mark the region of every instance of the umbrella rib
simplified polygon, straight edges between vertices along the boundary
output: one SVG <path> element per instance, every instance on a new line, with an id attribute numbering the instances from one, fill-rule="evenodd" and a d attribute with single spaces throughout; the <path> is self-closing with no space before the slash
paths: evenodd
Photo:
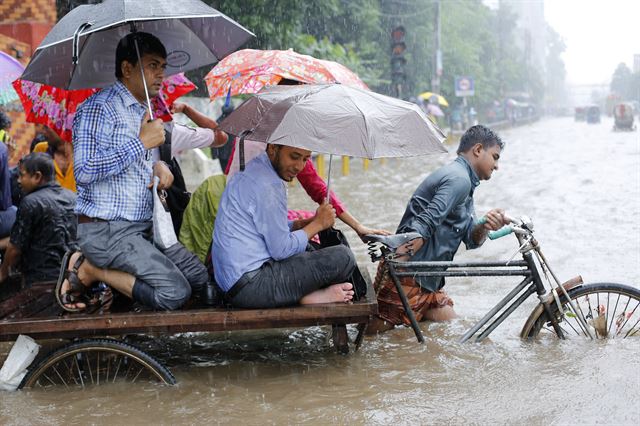
<path id="1" fill-rule="evenodd" d="M 350 93 L 347 93 L 347 95 L 354 106 L 362 116 L 365 127 L 365 134 L 369 135 L 368 128 L 368 126 L 366 116 L 362 110 L 361 110 L 353 99 Z M 370 153 L 369 158 L 373 158 L 374 153 Z M 366 146 L 365 147 L 365 151 L 367 151 Z"/>

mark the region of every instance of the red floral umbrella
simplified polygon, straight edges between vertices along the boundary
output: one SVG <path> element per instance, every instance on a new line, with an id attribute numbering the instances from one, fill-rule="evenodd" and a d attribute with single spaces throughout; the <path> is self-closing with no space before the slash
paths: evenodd
<path id="1" fill-rule="evenodd" d="M 18 79 L 12 83 L 21 101 L 26 115 L 27 122 L 46 125 L 52 129 L 64 140 L 68 142 L 72 141 L 72 128 L 74 116 L 79 105 L 92 95 L 101 89 L 94 89 L 67 90 L 39 83 Z M 164 80 L 160 94 L 151 100 L 154 113 L 154 117 L 167 121 L 171 121 L 170 106 L 179 97 L 194 90 L 196 86 L 181 73 L 171 76 Z"/>
<path id="2" fill-rule="evenodd" d="M 261 50 L 245 49 L 234 52 L 222 60 L 206 75 L 205 80 L 211 100 L 227 95 L 248 94 L 259 92 L 263 87 L 277 84 L 284 79 L 292 80 L 307 84 L 324 84 L 336 82 L 369 90 L 367 85 L 353 72 L 339 63 L 315 58 L 310 56 L 297 53 L 290 49 L 285 51 L 279 50 Z"/>

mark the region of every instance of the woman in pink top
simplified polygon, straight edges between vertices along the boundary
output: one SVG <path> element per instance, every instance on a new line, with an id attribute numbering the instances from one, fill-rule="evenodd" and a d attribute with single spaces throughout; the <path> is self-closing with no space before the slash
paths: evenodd
<path id="1" fill-rule="evenodd" d="M 310 197 L 320 205 L 326 199 L 327 189 L 326 183 L 318 174 L 310 158 L 306 163 L 304 168 L 297 176 L 298 181 Z M 336 216 L 355 231 L 361 238 L 365 235 L 370 234 L 391 235 L 388 231 L 370 228 L 363 225 L 348 212 L 342 203 L 331 190 L 330 201 L 336 212 Z M 266 149 L 266 144 L 258 142 L 254 142 L 245 140 L 245 163 L 249 162 Z M 239 170 L 239 161 L 234 140 L 234 145 L 230 160 L 225 171 L 229 178 Z"/>

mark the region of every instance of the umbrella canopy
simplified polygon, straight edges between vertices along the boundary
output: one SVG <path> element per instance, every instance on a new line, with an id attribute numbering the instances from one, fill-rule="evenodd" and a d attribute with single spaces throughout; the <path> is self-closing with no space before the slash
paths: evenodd
<path id="1" fill-rule="evenodd" d="M 18 96 L 11 85 L 12 81 L 18 78 L 25 69 L 23 65 L 11 56 L 3 52 L 0 52 L 0 105 L 4 105 L 14 101 L 18 100 Z"/>
<path id="2" fill-rule="evenodd" d="M 366 90 L 339 84 L 325 85 L 273 86 L 265 89 L 243 103 L 221 123 L 220 129 L 236 136 L 248 131 L 247 139 L 260 142 L 287 145 L 322 153 L 370 158 L 415 156 L 447 152 L 442 143 L 445 137 L 441 130 L 430 121 L 420 107 L 412 103 L 382 95 Z"/>
<path id="3" fill-rule="evenodd" d="M 68 142 L 72 142 L 72 126 L 76 111 L 80 104 L 92 95 L 102 89 L 95 88 L 91 89 L 67 90 L 25 80 L 16 80 L 13 84 L 15 91 L 19 96 L 25 112 L 27 122 L 47 125 L 52 129 L 64 140 Z M 195 89 L 197 87 L 181 73 L 171 76 L 164 80 L 159 95 L 151 99 L 155 117 L 168 121 L 172 119 L 170 112 L 170 106 L 177 98 Z"/>
<path id="4" fill-rule="evenodd" d="M 430 92 L 427 91 L 420 94 L 419 97 L 424 100 L 439 104 L 440 105 L 445 107 L 449 107 L 449 104 L 445 98 L 441 95 Z"/>
<path id="5" fill-rule="evenodd" d="M 276 85 L 283 79 L 292 80 L 307 84 L 321 84 L 338 82 L 347 85 L 368 89 L 365 83 L 353 72 L 346 67 L 336 62 L 318 59 L 311 56 L 300 54 L 292 50 L 262 50 L 244 49 L 231 54 L 217 64 L 207 75 L 205 79 L 211 100 L 227 95 L 250 94 L 259 92 L 265 86 Z"/>
<path id="6" fill-rule="evenodd" d="M 107 0 L 99 4 L 78 6 L 62 18 L 48 34 L 36 51 L 21 78 L 65 89 L 100 88 L 115 82 L 115 52 L 118 41 L 133 30 L 151 33 L 160 39 L 168 52 L 166 75 L 171 75 L 214 63 L 235 50 L 253 37 L 252 33 L 225 15 L 198 0 L 181 0 L 178 8 L 174 0 Z M 78 58 L 76 66 L 72 61 L 75 51 Z"/>

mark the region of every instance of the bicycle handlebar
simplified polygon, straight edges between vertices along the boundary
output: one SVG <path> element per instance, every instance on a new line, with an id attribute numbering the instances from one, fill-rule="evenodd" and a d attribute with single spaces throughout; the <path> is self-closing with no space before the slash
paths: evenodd
<path id="1" fill-rule="evenodd" d="M 510 234 L 514 231 L 513 227 L 509 225 L 505 225 L 504 227 L 496 231 L 490 231 L 488 234 L 488 238 L 491 240 L 495 240 L 502 237 Z M 475 222 L 479 225 L 484 225 L 487 221 L 486 215 L 480 218 Z M 511 223 L 515 223 L 516 221 L 508 216 L 504 215 L 506 220 Z"/>

